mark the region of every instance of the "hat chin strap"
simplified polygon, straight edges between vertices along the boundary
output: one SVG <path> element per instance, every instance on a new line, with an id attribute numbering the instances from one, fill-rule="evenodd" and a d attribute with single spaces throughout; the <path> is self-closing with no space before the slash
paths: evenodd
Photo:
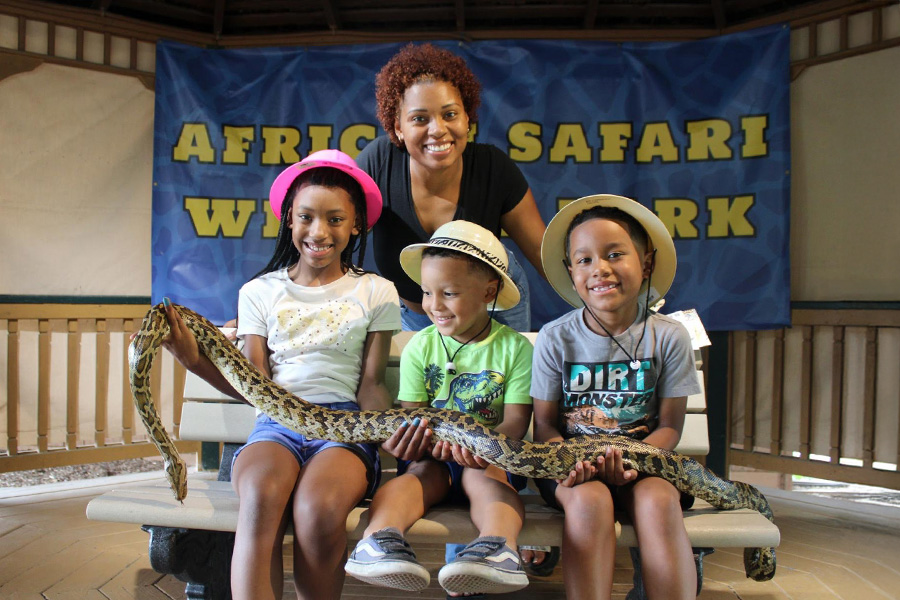
<path id="1" fill-rule="evenodd" d="M 616 338 L 602 323 L 580 296 L 579 297 L 585 309 L 606 334 L 609 338 L 613 340 L 629 360 L 629 365 L 630 369 L 636 372 L 640 370 L 641 362 L 637 357 L 638 350 L 645 336 L 647 319 L 649 312 L 649 305 L 652 276 L 653 270 L 655 266 L 655 258 L 656 250 L 654 249 L 651 258 L 650 273 L 647 279 L 647 288 L 644 305 L 642 329 L 641 335 L 634 347 L 633 353 L 629 353 Z M 574 281 L 571 276 L 571 272 L 567 268 L 566 270 L 574 287 Z M 568 268 L 568 262 L 564 258 L 563 263 Z"/>

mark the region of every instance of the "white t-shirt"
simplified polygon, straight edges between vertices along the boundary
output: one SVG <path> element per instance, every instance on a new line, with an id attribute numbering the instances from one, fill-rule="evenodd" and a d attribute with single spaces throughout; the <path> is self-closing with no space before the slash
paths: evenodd
<path id="1" fill-rule="evenodd" d="M 312 403 L 326 403 L 340 401 L 355 401 L 361 371 L 363 351 L 367 333 L 379 331 L 397 332 L 401 326 L 398 294 L 392 282 L 372 273 L 357 275 L 350 273 L 327 285 L 312 287 L 297 285 L 289 279 L 286 268 L 260 276 L 245 284 L 240 291 L 238 310 L 238 337 L 252 334 L 265 337 L 270 351 L 269 362 L 273 380 L 292 393 Z"/>

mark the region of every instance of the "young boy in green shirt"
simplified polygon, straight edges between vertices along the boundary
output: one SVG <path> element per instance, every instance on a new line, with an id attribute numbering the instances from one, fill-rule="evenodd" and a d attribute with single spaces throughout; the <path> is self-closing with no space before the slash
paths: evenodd
<path id="1" fill-rule="evenodd" d="M 423 307 L 434 324 L 417 333 L 406 346 L 401 357 L 399 400 L 404 407 L 430 406 L 465 412 L 487 427 L 518 439 L 526 434 L 531 418 L 530 374 L 533 346 L 524 336 L 492 319 L 493 308 L 506 309 L 516 305 L 520 294 L 508 274 L 508 259 L 504 247 L 490 231 L 467 221 L 453 221 L 438 228 L 427 243 L 407 246 L 399 257 L 405 272 L 423 288 Z M 431 579 L 402 535 L 432 506 L 440 501 L 470 502 L 470 515 L 480 534 L 439 571 L 439 582 L 450 595 L 515 591 L 529 584 L 515 543 L 524 519 L 524 506 L 517 492 L 525 486 L 526 478 L 512 476 L 461 448 L 444 442 L 432 444 L 427 422 L 414 422 L 398 431 L 383 447 L 398 458 L 398 476 L 384 484 L 375 495 L 369 513 L 369 526 L 347 562 L 346 572 L 356 578 L 377 585 L 416 591 L 426 588 Z"/>

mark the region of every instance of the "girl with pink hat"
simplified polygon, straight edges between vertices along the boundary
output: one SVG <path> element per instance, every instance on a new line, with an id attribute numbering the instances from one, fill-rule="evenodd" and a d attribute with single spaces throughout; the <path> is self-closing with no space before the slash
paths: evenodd
<path id="1" fill-rule="evenodd" d="M 240 290 L 237 333 L 244 354 L 265 375 L 304 400 L 334 409 L 385 410 L 394 401 L 383 382 L 392 334 L 401 327 L 397 290 L 388 280 L 358 268 L 351 258 L 357 248 L 362 263 L 367 231 L 381 215 L 381 195 L 373 180 L 346 154 L 332 149 L 314 153 L 283 171 L 271 186 L 270 204 L 280 223 L 275 249 L 267 266 Z M 348 444 L 305 438 L 260 413 L 246 444 L 234 456 L 232 482 L 241 500 L 230 576 L 234 599 L 282 598 L 282 541 L 288 521 L 294 521 L 294 583 L 299 597 L 337 600 L 341 594 L 346 556 L 346 519 L 351 509 L 377 489 L 380 472 L 377 449 L 374 445 Z M 240 399 L 205 356 L 198 352 L 196 342 L 171 306 L 167 310 L 173 333 L 166 346 L 181 363 L 226 393 Z"/>

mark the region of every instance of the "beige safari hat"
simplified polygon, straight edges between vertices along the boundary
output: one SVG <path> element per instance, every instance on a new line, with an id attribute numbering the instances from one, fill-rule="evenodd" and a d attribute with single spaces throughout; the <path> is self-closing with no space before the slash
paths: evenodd
<path id="1" fill-rule="evenodd" d="M 564 206 L 552 219 L 548 225 L 543 236 L 541 248 L 541 258 L 544 271 L 550 284 L 562 298 L 575 307 L 582 307 L 582 301 L 575 290 L 564 262 L 567 258 L 565 248 L 565 238 L 572 220 L 584 211 L 597 206 L 605 206 L 619 209 L 636 219 L 643 227 L 648 235 L 651 247 L 647 250 L 656 250 L 654 268 L 650 278 L 644 282 L 641 288 L 641 303 L 650 281 L 650 292 L 648 305 L 652 307 L 668 292 L 674 279 L 677 263 L 676 252 L 672 238 L 662 221 L 651 211 L 640 203 L 626 197 L 604 194 L 599 194 L 580 198 Z"/>
<path id="2" fill-rule="evenodd" d="M 433 234 L 427 243 L 413 244 L 406 247 L 401 251 L 399 259 L 403 269 L 409 277 L 417 283 L 421 285 L 421 266 L 423 249 L 430 247 L 449 249 L 471 256 L 486 263 L 498 273 L 503 283 L 496 301 L 496 309 L 505 310 L 513 307 L 521 300 L 518 288 L 509 275 L 509 263 L 506 249 L 495 235 L 487 229 L 469 221 L 455 220 L 440 226 Z"/>

